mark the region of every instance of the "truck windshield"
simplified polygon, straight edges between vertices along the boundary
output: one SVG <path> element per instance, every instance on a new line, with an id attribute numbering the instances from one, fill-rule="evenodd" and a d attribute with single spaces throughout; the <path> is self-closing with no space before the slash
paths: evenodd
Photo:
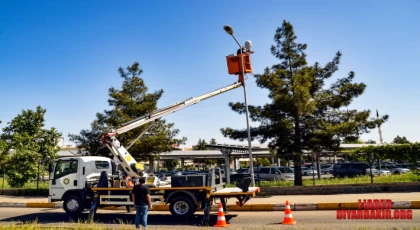
<path id="1" fill-rule="evenodd" d="M 105 161 L 95 161 L 95 165 L 97 169 L 108 169 L 109 167 L 109 162 Z"/>
<path id="2" fill-rule="evenodd" d="M 60 178 L 67 175 L 74 173 L 77 173 L 78 160 L 59 160 L 55 168 L 54 177 L 54 179 Z"/>

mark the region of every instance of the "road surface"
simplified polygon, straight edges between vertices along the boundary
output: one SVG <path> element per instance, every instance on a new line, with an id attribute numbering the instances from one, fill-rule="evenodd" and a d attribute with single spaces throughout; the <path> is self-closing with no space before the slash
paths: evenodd
<path id="1" fill-rule="evenodd" d="M 225 215 L 231 229 L 341 229 L 376 228 L 394 228 L 406 229 L 420 226 L 420 210 L 413 210 L 412 219 L 408 220 L 336 220 L 336 211 L 294 211 L 292 215 L 297 225 L 289 226 L 281 225 L 284 215 L 284 211 L 272 212 L 231 212 Z M 39 224 L 57 226 L 68 225 L 69 219 L 63 211 L 59 209 L 33 208 L 0 208 L 0 225 L 9 224 L 13 222 L 18 223 L 32 221 L 38 219 Z M 168 212 L 150 212 L 148 221 L 149 229 L 195 229 L 201 225 L 202 213 L 198 212 L 193 218 L 187 221 L 183 221 L 175 218 Z M 118 223 L 125 223 L 125 228 L 133 223 L 135 214 L 126 212 L 121 210 L 115 211 L 98 210 L 96 215 L 95 222 L 105 225 L 110 228 L 117 228 L 124 226 Z M 217 212 L 212 212 L 210 226 L 213 226 L 217 220 Z M 83 213 L 83 217 L 87 218 L 87 213 Z"/>

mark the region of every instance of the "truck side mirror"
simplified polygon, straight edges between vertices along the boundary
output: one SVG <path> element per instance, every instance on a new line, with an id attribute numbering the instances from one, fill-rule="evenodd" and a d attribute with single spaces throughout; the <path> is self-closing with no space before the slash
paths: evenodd
<path id="1" fill-rule="evenodd" d="M 53 172 L 53 168 L 52 163 L 49 163 L 48 169 L 49 173 L 52 173 Z"/>

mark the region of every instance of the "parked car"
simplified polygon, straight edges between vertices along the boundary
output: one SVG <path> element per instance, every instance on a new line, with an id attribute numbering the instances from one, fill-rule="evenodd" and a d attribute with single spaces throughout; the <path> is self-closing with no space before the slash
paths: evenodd
<path id="1" fill-rule="evenodd" d="M 161 186 L 171 184 L 171 177 L 173 174 L 169 172 L 160 172 L 155 175 L 158 177 L 159 180 L 159 183 Z"/>
<path id="2" fill-rule="evenodd" d="M 171 173 L 173 175 L 182 175 L 182 172 L 178 170 L 171 170 L 173 171 L 168 171 L 168 173 Z"/>
<path id="3" fill-rule="evenodd" d="M 269 167 L 263 166 L 261 167 L 254 167 L 254 176 L 255 174 L 258 178 L 263 179 L 268 181 L 281 180 L 294 180 L 294 177 L 292 178 L 289 176 L 283 174 L 275 167 Z M 251 173 L 248 171 L 250 170 L 249 168 L 247 173 Z"/>
<path id="4" fill-rule="evenodd" d="M 242 178 L 246 177 L 250 177 L 252 176 L 248 173 L 238 173 L 230 175 L 230 183 L 234 183 L 239 182 Z M 266 181 L 262 178 L 258 179 L 257 175 L 254 174 L 254 180 L 255 182 L 262 181 Z"/>
<path id="5" fill-rule="evenodd" d="M 391 171 L 386 168 L 377 166 L 376 169 L 378 170 L 379 174 L 379 175 L 383 175 L 388 176 L 386 175 L 391 175 Z"/>
<path id="6" fill-rule="evenodd" d="M 237 169 L 236 172 L 239 173 L 243 173 L 248 171 L 248 168 L 239 168 L 241 169 Z"/>
<path id="7" fill-rule="evenodd" d="M 395 175 L 402 174 L 410 172 L 410 169 L 406 168 L 402 168 L 397 166 L 386 166 L 382 167 L 381 165 L 381 167 L 386 169 L 390 171 L 392 175 L 393 174 L 397 174 Z"/>
<path id="8" fill-rule="evenodd" d="M 305 167 L 300 168 L 302 169 L 302 175 L 305 176 L 310 176 L 314 174 L 317 174 L 318 172 L 316 169 Z"/>
<path id="9" fill-rule="evenodd" d="M 199 171 L 185 171 L 181 174 L 184 175 L 189 175 L 200 174 L 203 172 Z"/>
<path id="10" fill-rule="evenodd" d="M 333 164 L 324 164 L 326 165 L 321 165 L 321 173 L 324 174 L 331 174 L 333 169 Z"/>
<path id="11" fill-rule="evenodd" d="M 351 177 L 361 175 L 370 175 L 370 167 L 368 164 L 364 163 L 357 162 L 354 162 L 350 163 L 340 163 L 334 164 L 332 173 L 334 177 L 338 178 L 345 177 Z M 377 169 L 373 168 L 372 169 L 372 174 L 375 175 L 379 175 L 379 171 Z"/>
<path id="12" fill-rule="evenodd" d="M 292 168 L 284 166 L 279 166 L 281 167 L 277 167 L 282 174 L 289 177 L 288 178 L 288 179 L 293 180 L 294 180 L 295 176 L 294 174 L 294 170 Z"/>

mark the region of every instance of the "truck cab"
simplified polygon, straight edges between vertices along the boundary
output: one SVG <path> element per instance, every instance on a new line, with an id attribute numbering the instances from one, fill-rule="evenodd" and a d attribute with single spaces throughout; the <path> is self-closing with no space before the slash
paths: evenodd
<path id="1" fill-rule="evenodd" d="M 66 157 L 57 159 L 49 168 L 50 178 L 49 194 L 48 198 L 49 202 L 63 201 L 63 207 L 66 211 L 75 212 L 80 212 L 87 208 L 83 204 L 87 203 L 83 201 L 86 197 L 85 191 L 87 186 L 90 187 L 95 186 L 103 170 L 110 176 L 112 176 L 112 170 L 111 159 L 105 157 L 91 156 L 84 156 L 82 157 Z"/>

